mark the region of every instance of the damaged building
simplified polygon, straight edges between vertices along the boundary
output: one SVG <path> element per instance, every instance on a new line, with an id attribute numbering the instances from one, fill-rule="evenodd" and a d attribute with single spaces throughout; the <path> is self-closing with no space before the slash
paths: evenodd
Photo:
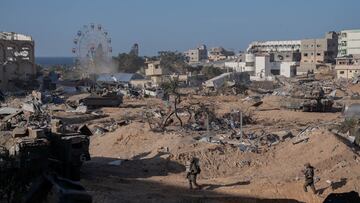
<path id="1" fill-rule="evenodd" d="M 300 66 L 298 72 L 301 73 L 305 73 L 309 71 L 317 70 L 316 69 L 321 66 L 330 66 L 335 63 L 335 59 L 338 53 L 338 35 L 335 31 L 326 33 L 324 38 L 316 39 L 307 39 L 301 40 L 301 61 Z"/>
<path id="2" fill-rule="evenodd" d="M 36 71 L 34 52 L 34 42 L 32 37 L 21 34 L 11 32 L 0 32 L 0 90 L 13 90 L 19 87 L 28 87 L 27 83 L 31 84 L 30 82 L 35 79 Z"/>

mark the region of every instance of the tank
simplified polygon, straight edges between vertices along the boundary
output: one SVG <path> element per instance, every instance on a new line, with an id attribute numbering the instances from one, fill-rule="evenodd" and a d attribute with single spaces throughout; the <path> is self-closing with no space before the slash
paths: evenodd
<path id="1" fill-rule="evenodd" d="M 281 106 L 288 109 L 296 110 L 300 110 L 304 112 L 331 112 L 334 102 L 332 98 L 326 96 L 322 87 L 316 83 L 312 84 L 307 84 L 299 85 L 290 92 L 290 97 L 283 100 Z"/>
<path id="2" fill-rule="evenodd" d="M 116 107 L 120 106 L 121 103 L 122 105 L 123 100 L 123 96 L 121 95 L 106 95 L 102 96 L 98 95 L 91 95 L 79 101 L 88 107 L 90 108 L 109 107 Z"/>

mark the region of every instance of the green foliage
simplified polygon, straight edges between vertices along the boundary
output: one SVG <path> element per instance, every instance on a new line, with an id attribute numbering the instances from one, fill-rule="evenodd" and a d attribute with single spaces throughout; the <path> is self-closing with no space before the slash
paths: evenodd
<path id="1" fill-rule="evenodd" d="M 213 66 L 206 66 L 202 67 L 201 71 L 205 76 L 206 77 L 209 79 L 217 76 L 223 73 L 225 73 L 219 68 L 217 68 Z"/>
<path id="2" fill-rule="evenodd" d="M 118 67 L 118 71 L 121 72 L 134 73 L 138 71 L 145 66 L 145 62 L 144 58 L 138 56 L 134 54 L 131 54 L 123 53 L 121 54 L 120 54 L 116 57 L 113 58 Z"/>
<path id="3" fill-rule="evenodd" d="M 174 94 L 174 95 L 178 94 L 177 89 L 178 91 L 178 81 L 176 79 L 172 79 L 174 80 L 171 80 L 167 82 L 165 82 L 161 84 L 161 88 L 163 89 L 166 94 Z"/>
<path id="4" fill-rule="evenodd" d="M 185 62 L 185 58 L 183 54 L 175 51 L 176 52 L 168 51 L 160 51 L 158 53 L 160 60 L 161 65 L 165 72 L 174 73 L 185 73 L 188 66 Z"/>

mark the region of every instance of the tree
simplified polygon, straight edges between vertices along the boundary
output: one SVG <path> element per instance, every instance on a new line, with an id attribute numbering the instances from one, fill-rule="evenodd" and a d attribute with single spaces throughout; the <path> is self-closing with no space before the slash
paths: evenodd
<path id="1" fill-rule="evenodd" d="M 135 54 L 129 53 L 131 54 L 123 53 L 122 53 L 117 56 L 118 57 L 113 57 L 113 59 L 117 65 L 118 67 L 118 71 L 122 72 L 133 73 L 134 73 L 138 71 L 143 67 L 145 66 L 145 62 L 144 58 L 140 57 Z"/>
<path id="2" fill-rule="evenodd" d="M 188 65 L 185 62 L 185 58 L 183 54 L 176 51 L 175 52 L 171 51 L 160 51 L 159 53 L 158 51 L 158 56 L 160 59 L 160 61 L 161 65 L 166 72 L 173 73 L 185 73 Z"/>
<path id="3" fill-rule="evenodd" d="M 205 66 L 203 67 L 202 67 L 201 71 L 205 76 L 206 77 L 209 79 L 217 76 L 225 72 L 219 68 L 212 66 Z"/>

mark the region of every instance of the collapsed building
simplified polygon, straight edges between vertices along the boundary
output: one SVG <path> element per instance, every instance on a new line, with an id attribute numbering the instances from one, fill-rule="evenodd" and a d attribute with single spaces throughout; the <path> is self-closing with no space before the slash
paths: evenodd
<path id="1" fill-rule="evenodd" d="M 92 133 L 86 125 L 80 126 L 75 129 L 71 129 L 60 119 L 53 119 L 40 100 L 33 95 L 29 101 L 24 102 L 21 109 L 16 109 L 15 112 L 4 112 L 0 121 L 0 201 L 7 199 L 7 202 L 41 202 L 53 195 L 51 199 L 56 202 L 87 202 L 91 202 L 92 198 L 79 183 L 75 182 L 80 180 L 80 169 L 84 162 L 90 160 L 89 147 L 90 137 Z"/>
<path id="2" fill-rule="evenodd" d="M 32 85 L 36 75 L 36 70 L 34 52 L 34 42 L 32 37 L 25 35 L 11 32 L 0 32 L 0 90 L 5 91 L 14 90 L 17 88 L 22 88 L 26 89 Z"/>

